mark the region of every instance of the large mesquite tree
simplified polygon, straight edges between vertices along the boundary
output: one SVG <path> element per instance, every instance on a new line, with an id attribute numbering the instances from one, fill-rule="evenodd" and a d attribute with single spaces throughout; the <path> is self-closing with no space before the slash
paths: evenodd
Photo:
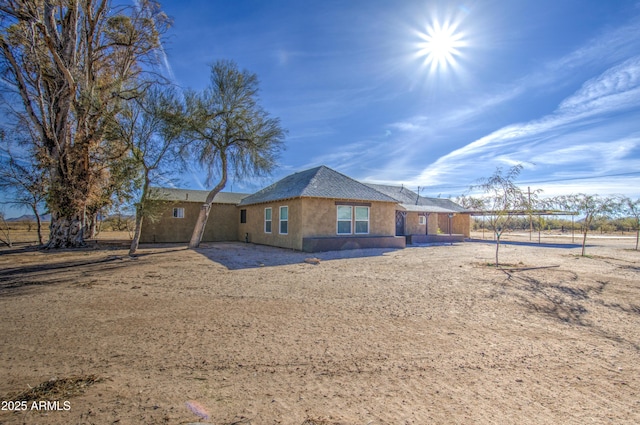
<path id="1" fill-rule="evenodd" d="M 0 0 L 0 74 L 6 84 L 2 87 L 4 100 L 27 116 L 40 135 L 38 148 L 41 167 L 47 170 L 50 183 L 47 202 L 51 215 L 49 248 L 83 246 L 87 209 L 93 201 L 99 202 L 105 189 L 113 183 L 108 165 L 126 152 L 126 146 L 113 140 L 106 142 L 105 135 L 114 122 L 123 102 L 135 97 L 145 90 L 149 81 L 144 82 L 145 68 L 156 60 L 161 35 L 168 25 L 168 20 L 155 1 L 139 0 L 133 8 L 116 8 L 107 0 Z"/>
<path id="2" fill-rule="evenodd" d="M 201 166 L 207 169 L 209 182 L 215 175 L 217 182 L 208 195 L 202 207 L 189 244 L 189 248 L 197 248 L 201 241 L 215 195 L 225 187 L 230 171 L 238 178 L 261 175 L 271 172 L 276 164 L 276 158 L 282 147 L 285 131 L 281 128 L 279 120 L 270 116 L 258 103 L 258 80 L 256 75 L 245 70 L 240 71 L 233 61 L 218 61 L 212 66 L 210 85 L 202 92 L 187 92 L 185 96 L 186 107 L 185 126 L 185 138 L 189 143 L 186 151 L 197 158 Z"/>

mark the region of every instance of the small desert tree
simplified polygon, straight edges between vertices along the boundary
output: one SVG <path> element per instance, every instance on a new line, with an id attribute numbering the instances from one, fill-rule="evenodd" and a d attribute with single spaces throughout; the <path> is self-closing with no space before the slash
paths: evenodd
<path id="1" fill-rule="evenodd" d="M 499 267 L 499 252 L 501 237 L 504 231 L 509 225 L 514 216 L 512 212 L 519 211 L 526 211 L 528 203 L 526 195 L 514 182 L 522 171 L 522 165 L 517 165 L 512 167 L 505 172 L 500 167 L 496 169 L 493 175 L 480 181 L 477 185 L 472 186 L 471 190 L 482 190 L 485 200 L 484 204 L 485 212 L 494 231 L 496 240 L 495 263 L 496 267 Z"/>
<path id="2" fill-rule="evenodd" d="M 189 248 L 197 248 L 202 239 L 214 197 L 225 187 L 230 169 L 239 178 L 265 175 L 273 170 L 276 164 L 276 158 L 282 147 L 285 131 L 281 128 L 279 119 L 271 117 L 258 103 L 258 79 L 256 75 L 245 70 L 240 71 L 233 61 L 218 61 L 211 67 L 210 85 L 201 93 L 190 91 L 186 92 L 185 139 L 190 142 L 185 152 L 189 153 L 188 157 L 195 156 L 202 167 L 206 168 L 209 182 L 216 176 L 218 181 L 208 195 L 201 209 L 189 244 Z"/>
<path id="3" fill-rule="evenodd" d="M 0 211 L 0 242 L 6 245 L 10 248 L 13 246 L 12 243 L 10 231 L 10 227 L 5 219 L 5 215 L 3 211 Z"/>
<path id="4" fill-rule="evenodd" d="M 45 203 L 48 185 L 48 180 L 37 160 L 37 153 L 29 150 L 18 154 L 21 149 L 19 145 L 13 149 L 9 140 L 0 137 L 0 140 L 6 142 L 5 146 L 0 148 L 0 189 L 10 197 L 11 204 L 30 208 L 36 218 L 37 226 L 38 243 L 43 246 L 42 224 L 40 210 Z M 13 131 L 13 135 L 21 135 L 22 131 Z"/>
<path id="5" fill-rule="evenodd" d="M 635 250 L 639 250 L 640 230 L 640 198 L 634 200 L 627 197 L 623 197 L 620 201 L 620 212 L 623 214 L 628 216 L 634 220 L 634 225 L 636 232 L 636 237 Z"/>
<path id="6" fill-rule="evenodd" d="M 168 162 L 177 158 L 180 130 L 180 117 L 181 105 L 174 90 L 168 87 L 149 90 L 143 98 L 133 101 L 120 114 L 120 124 L 116 129 L 115 136 L 125 142 L 130 152 L 130 161 L 137 171 L 136 179 L 140 188 L 140 192 L 136 208 L 135 228 L 130 247 L 129 255 L 134 255 L 138 247 L 143 221 L 148 214 L 149 206 L 150 186 L 153 180 L 158 178 L 168 168 Z"/>
<path id="7" fill-rule="evenodd" d="M 591 226 L 595 220 L 606 216 L 614 211 L 616 203 L 613 198 L 603 197 L 596 194 L 592 195 L 588 194 L 580 193 L 578 194 L 566 195 L 555 198 L 555 204 L 565 210 L 577 213 L 583 216 L 581 228 L 583 235 L 581 256 L 586 256 L 586 245 L 587 235 Z"/>

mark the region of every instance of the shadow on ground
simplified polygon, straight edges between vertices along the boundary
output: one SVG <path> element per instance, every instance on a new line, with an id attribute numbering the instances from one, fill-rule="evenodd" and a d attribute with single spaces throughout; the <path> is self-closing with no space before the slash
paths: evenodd
<path id="1" fill-rule="evenodd" d="M 26 293 L 28 289 L 36 287 L 48 286 L 71 282 L 74 280 L 67 275 L 66 272 L 93 274 L 121 268 L 125 266 L 125 262 L 121 256 L 111 255 L 101 259 L 81 260 L 67 260 L 44 264 L 20 266 L 0 270 L 0 297 L 20 295 Z"/>
<path id="2" fill-rule="evenodd" d="M 370 257 L 381 256 L 397 250 L 386 248 L 354 249 L 350 250 L 309 253 L 269 246 L 238 242 L 219 242 L 215 243 L 203 243 L 196 251 L 210 260 L 225 266 L 228 270 L 233 270 L 280 266 L 295 264 L 308 264 L 312 266 L 320 262 L 339 259 Z"/>
<path id="3" fill-rule="evenodd" d="M 500 244 L 503 245 L 526 246 L 544 248 L 548 248 L 571 249 L 580 248 L 583 246 L 581 244 L 569 243 L 549 243 L 530 241 L 529 242 L 523 241 L 517 241 L 501 240 Z M 467 239 L 466 242 L 479 243 L 483 243 L 493 245 L 497 242 L 495 240 L 479 239 Z M 595 246 L 587 244 L 586 247 L 590 247 Z"/>

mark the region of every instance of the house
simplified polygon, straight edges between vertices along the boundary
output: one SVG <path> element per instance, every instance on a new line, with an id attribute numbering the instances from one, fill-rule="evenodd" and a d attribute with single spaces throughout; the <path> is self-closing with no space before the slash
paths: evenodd
<path id="1" fill-rule="evenodd" d="M 237 240 L 310 252 L 362 248 L 404 248 L 406 244 L 462 239 L 469 236 L 470 218 L 463 208 L 449 200 L 422 197 L 404 187 L 364 184 L 325 166 L 321 166 L 290 175 L 253 194 L 221 192 L 216 195 L 202 242 Z M 189 242 L 199 211 L 209 192 L 193 190 L 154 188 L 153 196 L 162 212 L 157 221 L 144 220 L 140 242 Z"/>
<path id="2" fill-rule="evenodd" d="M 470 212 L 449 199 L 423 197 L 403 186 L 395 186 L 372 184 L 366 184 L 370 187 L 394 199 L 399 203 L 395 218 L 396 228 L 396 235 L 406 236 L 408 244 L 460 241 L 470 237 Z"/>
<path id="3" fill-rule="evenodd" d="M 353 179 L 324 166 L 315 168 L 290 175 L 250 196 L 243 198 L 239 205 L 241 217 L 240 234 L 251 242 L 311 252 L 344 249 L 381 247 L 404 248 L 407 241 L 402 237 L 396 237 L 394 220 L 397 201 L 390 197 Z"/>
<path id="4" fill-rule="evenodd" d="M 178 243 L 189 242 L 201 207 L 210 191 L 166 188 L 152 188 L 150 197 L 156 205 L 157 214 L 152 214 L 152 218 L 145 218 L 141 231 L 140 243 Z M 214 198 L 210 214 L 203 237 L 203 241 L 230 241 L 238 239 L 238 213 L 237 204 L 249 194 L 241 193 L 219 192 Z"/>

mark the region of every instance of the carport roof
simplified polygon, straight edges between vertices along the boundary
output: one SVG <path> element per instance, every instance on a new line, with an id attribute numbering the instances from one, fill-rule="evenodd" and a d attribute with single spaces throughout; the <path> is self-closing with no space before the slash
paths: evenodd
<path id="1" fill-rule="evenodd" d="M 399 203 L 401 207 L 407 211 L 415 212 L 436 213 L 467 213 L 468 211 L 454 202 L 448 199 L 423 197 L 403 186 L 397 186 L 373 184 L 366 184 L 370 187 L 393 198 Z"/>

